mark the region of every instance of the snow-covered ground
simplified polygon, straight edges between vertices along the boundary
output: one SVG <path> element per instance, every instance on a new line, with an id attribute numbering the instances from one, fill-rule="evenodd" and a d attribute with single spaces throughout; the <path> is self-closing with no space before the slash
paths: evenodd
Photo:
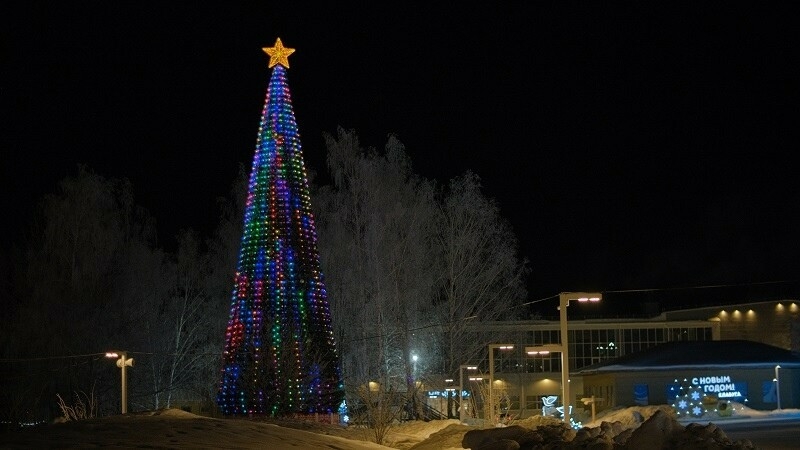
<path id="1" fill-rule="evenodd" d="M 369 430 L 316 424 L 283 424 L 288 426 L 243 419 L 214 419 L 201 417 L 178 410 L 167 410 L 48 425 L 0 435 L 0 448 L 131 448 L 152 447 L 182 449 L 211 448 L 259 448 L 303 450 L 308 449 L 333 448 L 360 450 L 389 448 L 421 450 L 459 450 L 465 432 L 476 428 L 460 424 L 458 420 L 415 421 L 398 424 L 392 428 L 384 446 L 370 442 Z M 647 406 L 626 408 L 600 413 L 594 422 L 583 425 L 597 428 L 601 422 L 620 422 L 624 427 L 633 428 L 665 406 Z M 783 415 L 800 415 L 800 410 L 758 411 L 737 404 L 733 418 L 706 418 L 681 420 L 683 424 L 691 422 L 704 423 L 721 420 L 753 419 Z M 550 423 L 556 419 L 539 417 L 520 420 L 519 425 L 527 427 Z"/>
<path id="2" fill-rule="evenodd" d="M 785 416 L 796 416 L 800 417 L 800 409 L 786 409 L 767 411 L 763 411 L 752 409 L 738 402 L 729 402 L 730 405 L 733 410 L 732 416 L 722 417 L 712 412 L 707 412 L 703 417 L 678 417 L 678 421 L 683 424 L 743 420 Z M 619 421 L 626 427 L 634 427 L 639 425 L 636 422 L 638 413 L 642 415 L 646 418 L 652 415 L 656 409 L 670 409 L 665 405 L 660 406 L 654 406 L 632 407 L 608 410 L 598 414 L 594 422 L 582 423 L 586 427 L 595 427 L 600 425 L 602 421 L 611 422 Z"/>

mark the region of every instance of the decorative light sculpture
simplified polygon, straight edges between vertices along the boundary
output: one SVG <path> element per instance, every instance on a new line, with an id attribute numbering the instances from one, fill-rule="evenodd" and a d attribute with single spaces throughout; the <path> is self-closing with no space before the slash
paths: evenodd
<path id="1" fill-rule="evenodd" d="M 299 136 L 287 81 L 288 56 L 295 50 L 284 47 L 279 37 L 274 47 L 263 49 L 269 56 L 272 73 L 261 118 L 246 201 L 244 226 L 225 340 L 222 375 L 217 400 L 224 415 L 280 415 L 292 413 L 335 412 L 343 397 L 343 388 L 324 279 L 321 272 L 315 225 Z"/>

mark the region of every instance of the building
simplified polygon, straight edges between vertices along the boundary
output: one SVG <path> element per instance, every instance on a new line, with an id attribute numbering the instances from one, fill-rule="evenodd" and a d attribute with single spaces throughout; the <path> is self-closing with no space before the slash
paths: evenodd
<path id="1" fill-rule="evenodd" d="M 755 409 L 768 410 L 779 408 L 800 408 L 800 356 L 788 350 L 758 342 L 742 340 L 721 340 L 717 341 L 681 341 L 665 343 L 646 350 L 584 368 L 574 374 L 582 379 L 583 392 L 586 397 L 594 396 L 606 400 L 597 406 L 598 411 L 610 407 L 621 405 L 675 404 L 676 397 L 693 393 L 678 409 L 691 414 L 691 405 L 704 400 L 706 405 L 716 405 L 720 403 L 734 401 Z"/>
<path id="2" fill-rule="evenodd" d="M 710 321 L 719 323 L 719 337 L 714 340 L 746 340 L 763 343 L 800 353 L 800 302 L 793 300 L 744 303 L 713 307 L 706 307 L 673 311 L 663 313 L 664 318 L 669 321 L 677 321 L 691 319 L 701 319 L 705 318 Z"/>
<path id="3" fill-rule="evenodd" d="M 584 383 L 581 370 L 639 353 L 654 347 L 673 342 L 746 341 L 765 344 L 786 351 L 800 352 L 800 302 L 792 300 L 732 304 L 718 307 L 704 307 L 662 312 L 647 318 L 632 319 L 606 318 L 568 321 L 570 390 L 574 397 L 571 403 L 580 411 L 584 406 L 580 399 L 590 397 L 599 384 L 592 384 L 588 390 Z M 485 351 L 477 359 L 483 381 L 465 381 L 463 389 L 472 398 L 471 411 L 481 411 L 479 391 L 486 388 L 480 383 L 487 383 L 489 345 L 500 343 L 514 344 L 512 349 L 500 350 L 493 347 L 494 379 L 493 388 L 504 395 L 501 407 L 505 413 L 515 417 L 526 417 L 542 413 L 555 396 L 561 405 L 561 359 L 558 353 L 528 355 L 525 348 L 561 343 L 559 320 L 531 320 L 519 321 L 483 322 L 473 325 L 477 341 L 485 343 Z M 611 406 L 636 404 L 632 398 L 601 394 L 595 396 L 609 400 L 598 401 L 596 407 L 600 410 Z M 429 402 L 433 405 L 443 404 L 438 395 L 452 395 L 453 382 L 432 387 Z M 647 399 L 652 405 L 657 399 L 666 401 L 666 395 Z M 682 369 L 672 374 L 672 380 L 686 373 Z M 750 405 L 770 408 L 770 404 L 755 402 Z M 460 375 L 445 377 L 457 382 Z"/>

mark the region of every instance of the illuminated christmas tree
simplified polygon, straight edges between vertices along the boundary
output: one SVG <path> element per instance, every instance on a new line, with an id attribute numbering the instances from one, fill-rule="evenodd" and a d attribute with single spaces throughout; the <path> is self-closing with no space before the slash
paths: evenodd
<path id="1" fill-rule="evenodd" d="M 295 50 L 284 47 L 278 38 L 275 46 L 263 49 L 270 57 L 269 67 L 272 73 L 261 118 L 246 202 L 244 225 L 223 355 L 224 363 L 217 401 L 224 415 L 276 415 L 335 411 L 344 396 L 323 274 L 321 274 L 316 232 L 300 141 L 287 82 L 288 56 Z"/>

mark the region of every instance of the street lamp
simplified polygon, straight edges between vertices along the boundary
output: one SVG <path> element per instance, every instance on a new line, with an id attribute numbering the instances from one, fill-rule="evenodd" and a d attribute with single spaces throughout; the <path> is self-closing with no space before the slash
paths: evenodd
<path id="1" fill-rule="evenodd" d="M 515 346 L 512 344 L 489 344 L 488 348 L 489 356 L 489 387 L 488 392 L 489 400 L 488 404 L 489 408 L 489 414 L 492 416 L 489 423 L 494 423 L 494 401 L 493 394 L 494 372 L 494 349 L 505 350 L 512 350 Z"/>
<path id="2" fill-rule="evenodd" d="M 415 380 L 416 378 L 418 356 L 419 355 L 414 354 L 412 354 L 413 368 L 413 374 Z"/>
<path id="3" fill-rule="evenodd" d="M 777 409 L 781 411 L 780 395 L 780 391 L 779 387 L 780 385 L 779 370 L 781 367 L 780 365 L 776 365 L 775 368 L 775 375 L 776 389 Z"/>
<path id="4" fill-rule="evenodd" d="M 464 413 L 465 405 L 463 401 L 463 388 L 464 390 L 463 381 L 463 369 L 472 370 L 477 370 L 477 365 L 464 364 L 459 366 L 459 419 L 462 424 L 464 421 Z"/>
<path id="5" fill-rule="evenodd" d="M 525 349 L 526 353 L 531 356 L 543 356 L 548 355 L 551 353 L 563 353 L 563 347 L 558 344 L 546 344 L 548 345 L 534 346 L 526 346 Z M 563 395 L 563 388 L 562 386 L 562 397 Z"/>
<path id="6" fill-rule="evenodd" d="M 452 411 L 452 407 L 455 403 L 454 395 L 456 388 L 450 385 L 454 382 L 454 378 L 445 378 L 444 381 L 446 385 L 445 389 L 446 395 L 446 404 L 447 412 L 446 414 L 448 419 L 453 418 Z"/>
<path id="7" fill-rule="evenodd" d="M 561 292 L 559 296 L 560 303 L 559 307 L 560 317 L 560 330 L 562 353 L 561 351 L 562 373 L 562 391 L 564 411 L 564 423 L 571 425 L 569 410 L 570 401 L 569 382 L 569 351 L 567 321 L 567 308 L 570 301 L 587 302 L 599 302 L 602 298 L 602 293 L 574 292 Z"/>
<path id="8" fill-rule="evenodd" d="M 110 358 L 117 358 L 116 365 L 121 368 L 121 410 L 122 414 L 127 414 L 127 367 L 133 367 L 134 363 L 134 358 L 127 358 L 127 352 L 112 352 L 114 351 L 105 353 L 105 357 Z"/>
<path id="9" fill-rule="evenodd" d="M 529 346 L 525 347 L 526 353 L 530 355 L 547 355 L 550 353 L 563 353 L 562 346 L 558 344 L 546 344 L 548 345 L 536 346 Z"/>

